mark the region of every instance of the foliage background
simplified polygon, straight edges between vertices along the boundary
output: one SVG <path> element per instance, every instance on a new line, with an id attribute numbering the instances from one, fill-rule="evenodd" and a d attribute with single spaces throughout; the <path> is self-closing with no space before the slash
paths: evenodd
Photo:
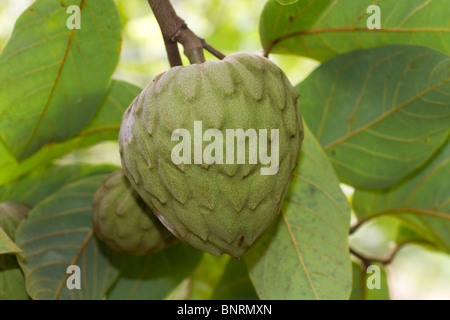
<path id="1" fill-rule="evenodd" d="M 258 30 L 259 18 L 266 0 L 248 0 L 244 1 L 234 0 L 198 0 L 192 1 L 172 0 L 174 7 L 195 33 L 206 39 L 214 46 L 226 54 L 239 51 L 262 54 Z M 143 87 L 157 75 L 168 68 L 165 51 L 159 28 L 146 2 L 142 0 L 116 0 L 121 15 L 123 26 L 123 40 L 121 60 L 113 78 L 125 80 Z M 416 245 L 409 245 L 402 249 L 391 264 L 386 268 L 387 272 L 391 299 L 450 299 L 450 257 L 446 254 L 430 251 Z M 387 254 L 393 243 L 396 221 L 392 218 L 385 217 L 376 219 L 362 227 L 350 240 L 353 247 L 369 256 L 382 257 Z M 90 148 L 72 153 L 57 162 L 66 163 L 120 164 L 117 142 L 106 142 Z M 0 0 L 0 49 L 5 44 L 13 28 L 15 21 L 24 9 L 31 4 L 33 0 Z M 291 56 L 272 55 L 270 56 L 286 73 L 292 83 L 296 84 L 307 76 L 319 64 L 313 60 Z M 342 184 L 343 190 L 348 197 L 352 197 L 353 189 Z M 182 290 L 173 293 L 172 298 L 182 297 Z M 211 270 L 211 278 L 215 270 Z M 207 59 L 213 58 L 207 54 Z M 198 292 L 199 298 L 202 292 Z"/>

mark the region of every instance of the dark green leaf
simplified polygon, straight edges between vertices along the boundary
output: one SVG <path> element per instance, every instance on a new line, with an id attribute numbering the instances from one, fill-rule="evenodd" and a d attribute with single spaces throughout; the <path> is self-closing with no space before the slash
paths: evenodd
<path id="1" fill-rule="evenodd" d="M 63 141 L 77 134 L 94 116 L 109 86 L 111 76 L 118 62 L 121 46 L 121 25 L 119 16 L 113 0 L 88 1 L 84 0 L 36 0 L 17 20 L 14 30 L 0 57 L 0 137 L 3 143 L 15 158 L 22 160 L 30 156 L 45 144 Z M 71 15 L 66 12 L 69 5 L 78 5 L 81 10 L 81 29 L 68 29 L 67 20 Z"/>
<path id="2" fill-rule="evenodd" d="M 21 221 L 26 218 L 31 207 L 23 203 L 13 202 L 4 202 L 0 204 L 0 300 L 28 300 L 28 295 L 26 289 L 24 275 L 17 262 L 17 259 L 15 255 L 10 254 L 24 252 L 15 245 L 11 239 L 14 239 L 16 230 Z"/>
<path id="3" fill-rule="evenodd" d="M 40 202 L 30 213 L 28 218 L 20 224 L 16 234 L 16 242 L 25 251 L 18 255 L 18 261 L 25 275 L 27 290 L 31 298 L 40 300 L 55 299 L 99 299 L 104 298 L 106 293 L 118 275 L 117 269 L 109 262 L 108 257 L 112 253 L 94 237 L 91 218 L 92 210 L 92 197 L 99 185 L 107 175 L 101 174 L 79 180 L 62 188 L 51 196 Z M 67 269 L 70 265 L 79 265 L 81 272 L 81 290 L 69 290 L 66 285 Z"/>
<path id="4" fill-rule="evenodd" d="M 330 158 L 341 181 L 359 188 L 382 188 L 392 185 L 426 162 L 431 155 L 443 144 L 449 131 L 450 125 L 450 62 L 449 56 L 424 47 L 399 45 L 392 45 L 384 47 L 357 51 L 334 58 L 324 63 L 296 88 L 300 94 L 300 109 L 304 118 Z"/>
<path id="5" fill-rule="evenodd" d="M 353 206 L 358 217 L 362 221 L 369 219 L 373 216 L 392 215 L 400 218 L 407 227 L 424 238 L 438 245 L 445 250 L 450 250 L 450 191 L 448 184 L 450 173 L 450 142 L 447 141 L 444 147 L 422 168 L 399 183 L 385 190 L 379 191 L 370 191 L 356 190 L 353 199 Z"/>
<path id="6" fill-rule="evenodd" d="M 258 296 L 256 293 L 251 281 L 250 281 L 244 261 L 234 259 L 230 259 L 222 276 L 212 296 L 212 299 L 217 300 L 258 300 Z"/>
<path id="7" fill-rule="evenodd" d="M 102 165 L 104 166 L 81 165 L 70 165 L 68 166 L 53 166 L 34 172 L 15 183 L 0 187 L 0 202 L 9 200 L 21 201 L 31 205 L 35 205 L 65 185 L 71 183 L 84 177 L 104 173 L 110 173 L 118 169 L 114 166 Z"/>
<path id="8" fill-rule="evenodd" d="M 10 201 L 4 202 L 0 201 L 0 254 L 11 253 L 18 253 L 23 251 L 14 243 L 15 233 L 17 228 L 21 221 L 23 221 L 27 217 L 30 210 L 31 210 L 31 206 L 25 203 L 14 201 Z"/>
<path id="9" fill-rule="evenodd" d="M 201 259 L 203 254 L 202 252 L 192 247 L 182 244 L 178 244 L 155 254 L 141 257 L 118 256 L 119 260 L 116 263 L 120 271 L 120 276 L 117 282 L 108 296 L 108 299 L 115 300 L 152 300 L 165 299 L 185 278 L 191 274 Z"/>
<path id="10" fill-rule="evenodd" d="M 342 192 L 332 167 L 319 144 L 307 127 L 299 161 L 293 176 L 293 180 L 278 220 L 265 234 L 244 257 L 252 281 L 258 294 L 261 299 L 349 299 L 351 287 L 351 266 L 348 245 L 348 234 L 350 219 L 350 208 L 347 200 Z"/>
<path id="11" fill-rule="evenodd" d="M 28 300 L 29 298 L 27 294 L 25 283 L 24 276 L 18 264 L 15 256 L 11 255 L 0 255 L 0 300 Z"/>
<path id="12" fill-rule="evenodd" d="M 3 229 L 0 225 L 0 255 L 14 253 L 18 253 L 22 252 L 22 251 L 14 242 Z"/>
<path id="13" fill-rule="evenodd" d="M 208 254 L 204 254 L 202 260 L 194 272 L 190 275 L 189 279 L 190 283 L 190 291 L 189 298 L 193 300 L 209 300 L 214 292 L 219 280 L 220 280 L 231 257 L 227 255 L 223 255 L 219 257 Z"/>
<path id="14" fill-rule="evenodd" d="M 72 139 L 63 142 L 46 145 L 31 157 L 19 163 L 14 158 L 14 157 L 0 141 L 0 185 L 7 183 L 28 172 L 40 166 L 47 164 L 51 161 L 68 153 L 77 148 L 86 147 L 103 140 L 117 140 L 119 130 L 123 113 L 135 97 L 140 93 L 141 89 L 136 86 L 126 82 L 114 80 L 111 85 L 108 95 L 103 101 L 96 115 L 86 127 Z"/>
<path id="15" fill-rule="evenodd" d="M 260 22 L 260 32 L 262 44 L 266 52 L 294 54 L 324 61 L 335 56 L 355 50 L 369 48 L 391 44 L 414 44 L 427 46 L 445 53 L 450 53 L 450 25 L 447 12 L 448 0 L 410 0 L 406 1 L 392 0 L 375 1 L 371 0 L 301 0 L 288 6 L 282 4 L 289 1 L 269 0 L 263 11 Z M 380 23 L 381 29 L 371 31 L 367 26 L 367 20 L 375 13 L 371 10 L 367 14 L 367 9 L 374 4 L 380 7 Z"/>

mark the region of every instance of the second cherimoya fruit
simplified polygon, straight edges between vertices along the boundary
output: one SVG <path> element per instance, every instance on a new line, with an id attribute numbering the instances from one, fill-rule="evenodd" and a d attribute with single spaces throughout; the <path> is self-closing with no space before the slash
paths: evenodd
<path id="1" fill-rule="evenodd" d="M 93 206 L 93 213 L 92 218 L 95 232 L 98 238 L 107 244 L 111 249 L 125 254 L 134 255 L 142 255 L 155 253 L 169 246 L 177 240 L 160 222 L 149 208 L 134 190 L 125 176 L 122 171 L 117 171 L 106 178 L 94 195 Z"/>
<path id="2" fill-rule="evenodd" d="M 231 55 L 220 61 L 208 61 L 202 64 L 172 68 L 156 77 L 132 103 L 124 114 L 119 136 L 122 164 L 126 173 L 134 187 L 163 223 L 169 229 L 179 238 L 195 247 L 215 255 L 225 253 L 238 258 L 261 236 L 279 212 L 297 162 L 303 136 L 303 130 L 300 113 L 297 107 L 298 94 L 280 68 L 266 58 L 250 54 L 239 53 Z M 246 133 L 253 129 L 263 141 L 261 130 L 265 129 L 269 140 L 273 129 L 279 133 L 279 162 L 274 164 L 275 175 L 263 175 L 261 170 L 268 168 L 268 164 L 262 164 L 260 156 L 256 163 L 250 161 L 250 138 L 245 139 L 245 162 L 237 162 L 238 150 L 234 145 L 227 150 L 227 130 L 239 130 Z M 214 129 L 222 134 L 224 147 L 217 147 L 213 153 L 209 144 L 218 137 L 206 136 L 207 129 Z M 195 139 L 190 148 L 184 149 L 174 161 L 172 156 L 177 145 L 187 137 L 186 132 Z M 200 156 L 205 153 L 220 159 L 221 150 L 225 159 L 231 149 L 236 151 L 229 161 L 207 161 Z M 201 141 L 196 140 L 200 129 L 205 135 Z M 271 151 L 272 141 L 268 141 L 267 156 Z M 256 151 L 255 143 L 252 151 Z"/>

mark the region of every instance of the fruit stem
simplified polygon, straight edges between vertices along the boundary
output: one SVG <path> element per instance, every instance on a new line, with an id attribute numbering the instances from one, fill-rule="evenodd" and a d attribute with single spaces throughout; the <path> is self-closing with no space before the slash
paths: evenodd
<path id="1" fill-rule="evenodd" d="M 147 0 L 153 12 L 160 27 L 164 40 L 169 62 L 171 67 L 182 65 L 181 58 L 178 49 L 177 42 L 181 43 L 184 48 L 184 53 L 188 58 L 191 64 L 200 63 L 205 62 L 202 39 L 197 36 L 193 31 L 188 28 L 184 20 L 178 16 L 169 0 Z"/>

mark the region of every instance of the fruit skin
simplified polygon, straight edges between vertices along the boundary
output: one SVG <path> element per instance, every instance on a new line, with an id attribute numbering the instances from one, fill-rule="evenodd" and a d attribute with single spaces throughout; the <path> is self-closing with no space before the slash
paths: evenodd
<path id="1" fill-rule="evenodd" d="M 93 212 L 92 219 L 95 233 L 100 240 L 104 242 L 112 249 L 121 253 L 132 255 L 143 255 L 155 253 L 171 245 L 176 242 L 176 238 L 162 225 L 147 205 L 142 200 L 132 187 L 122 171 L 117 171 L 107 177 L 94 195 L 93 204 Z"/>
<path id="2" fill-rule="evenodd" d="M 32 207 L 25 203 L 16 201 L 8 201 L 6 202 L 0 203 L 0 226 L 11 239 L 15 239 L 15 232 L 20 222 L 28 217 L 29 210 L 31 212 Z"/>
<path id="3" fill-rule="evenodd" d="M 211 61 L 201 64 L 172 68 L 156 77 L 131 104 L 124 115 L 119 135 L 119 144 L 123 168 L 134 188 L 152 209 L 164 225 L 179 238 L 191 245 L 214 255 L 228 254 L 236 258 L 241 257 L 269 226 L 279 212 L 297 162 L 303 137 L 303 128 L 297 104 L 298 94 L 281 69 L 267 59 L 256 55 L 239 53 L 231 55 L 220 61 Z M 270 129 L 279 129 L 279 170 L 276 175 L 260 175 L 261 164 L 174 164 L 171 159 L 171 149 L 180 142 L 171 140 L 172 131 L 183 127 L 193 134 L 194 121 L 202 121 L 203 132 L 210 128 L 219 129 L 225 138 L 225 129 L 267 129 L 270 137 Z"/>

